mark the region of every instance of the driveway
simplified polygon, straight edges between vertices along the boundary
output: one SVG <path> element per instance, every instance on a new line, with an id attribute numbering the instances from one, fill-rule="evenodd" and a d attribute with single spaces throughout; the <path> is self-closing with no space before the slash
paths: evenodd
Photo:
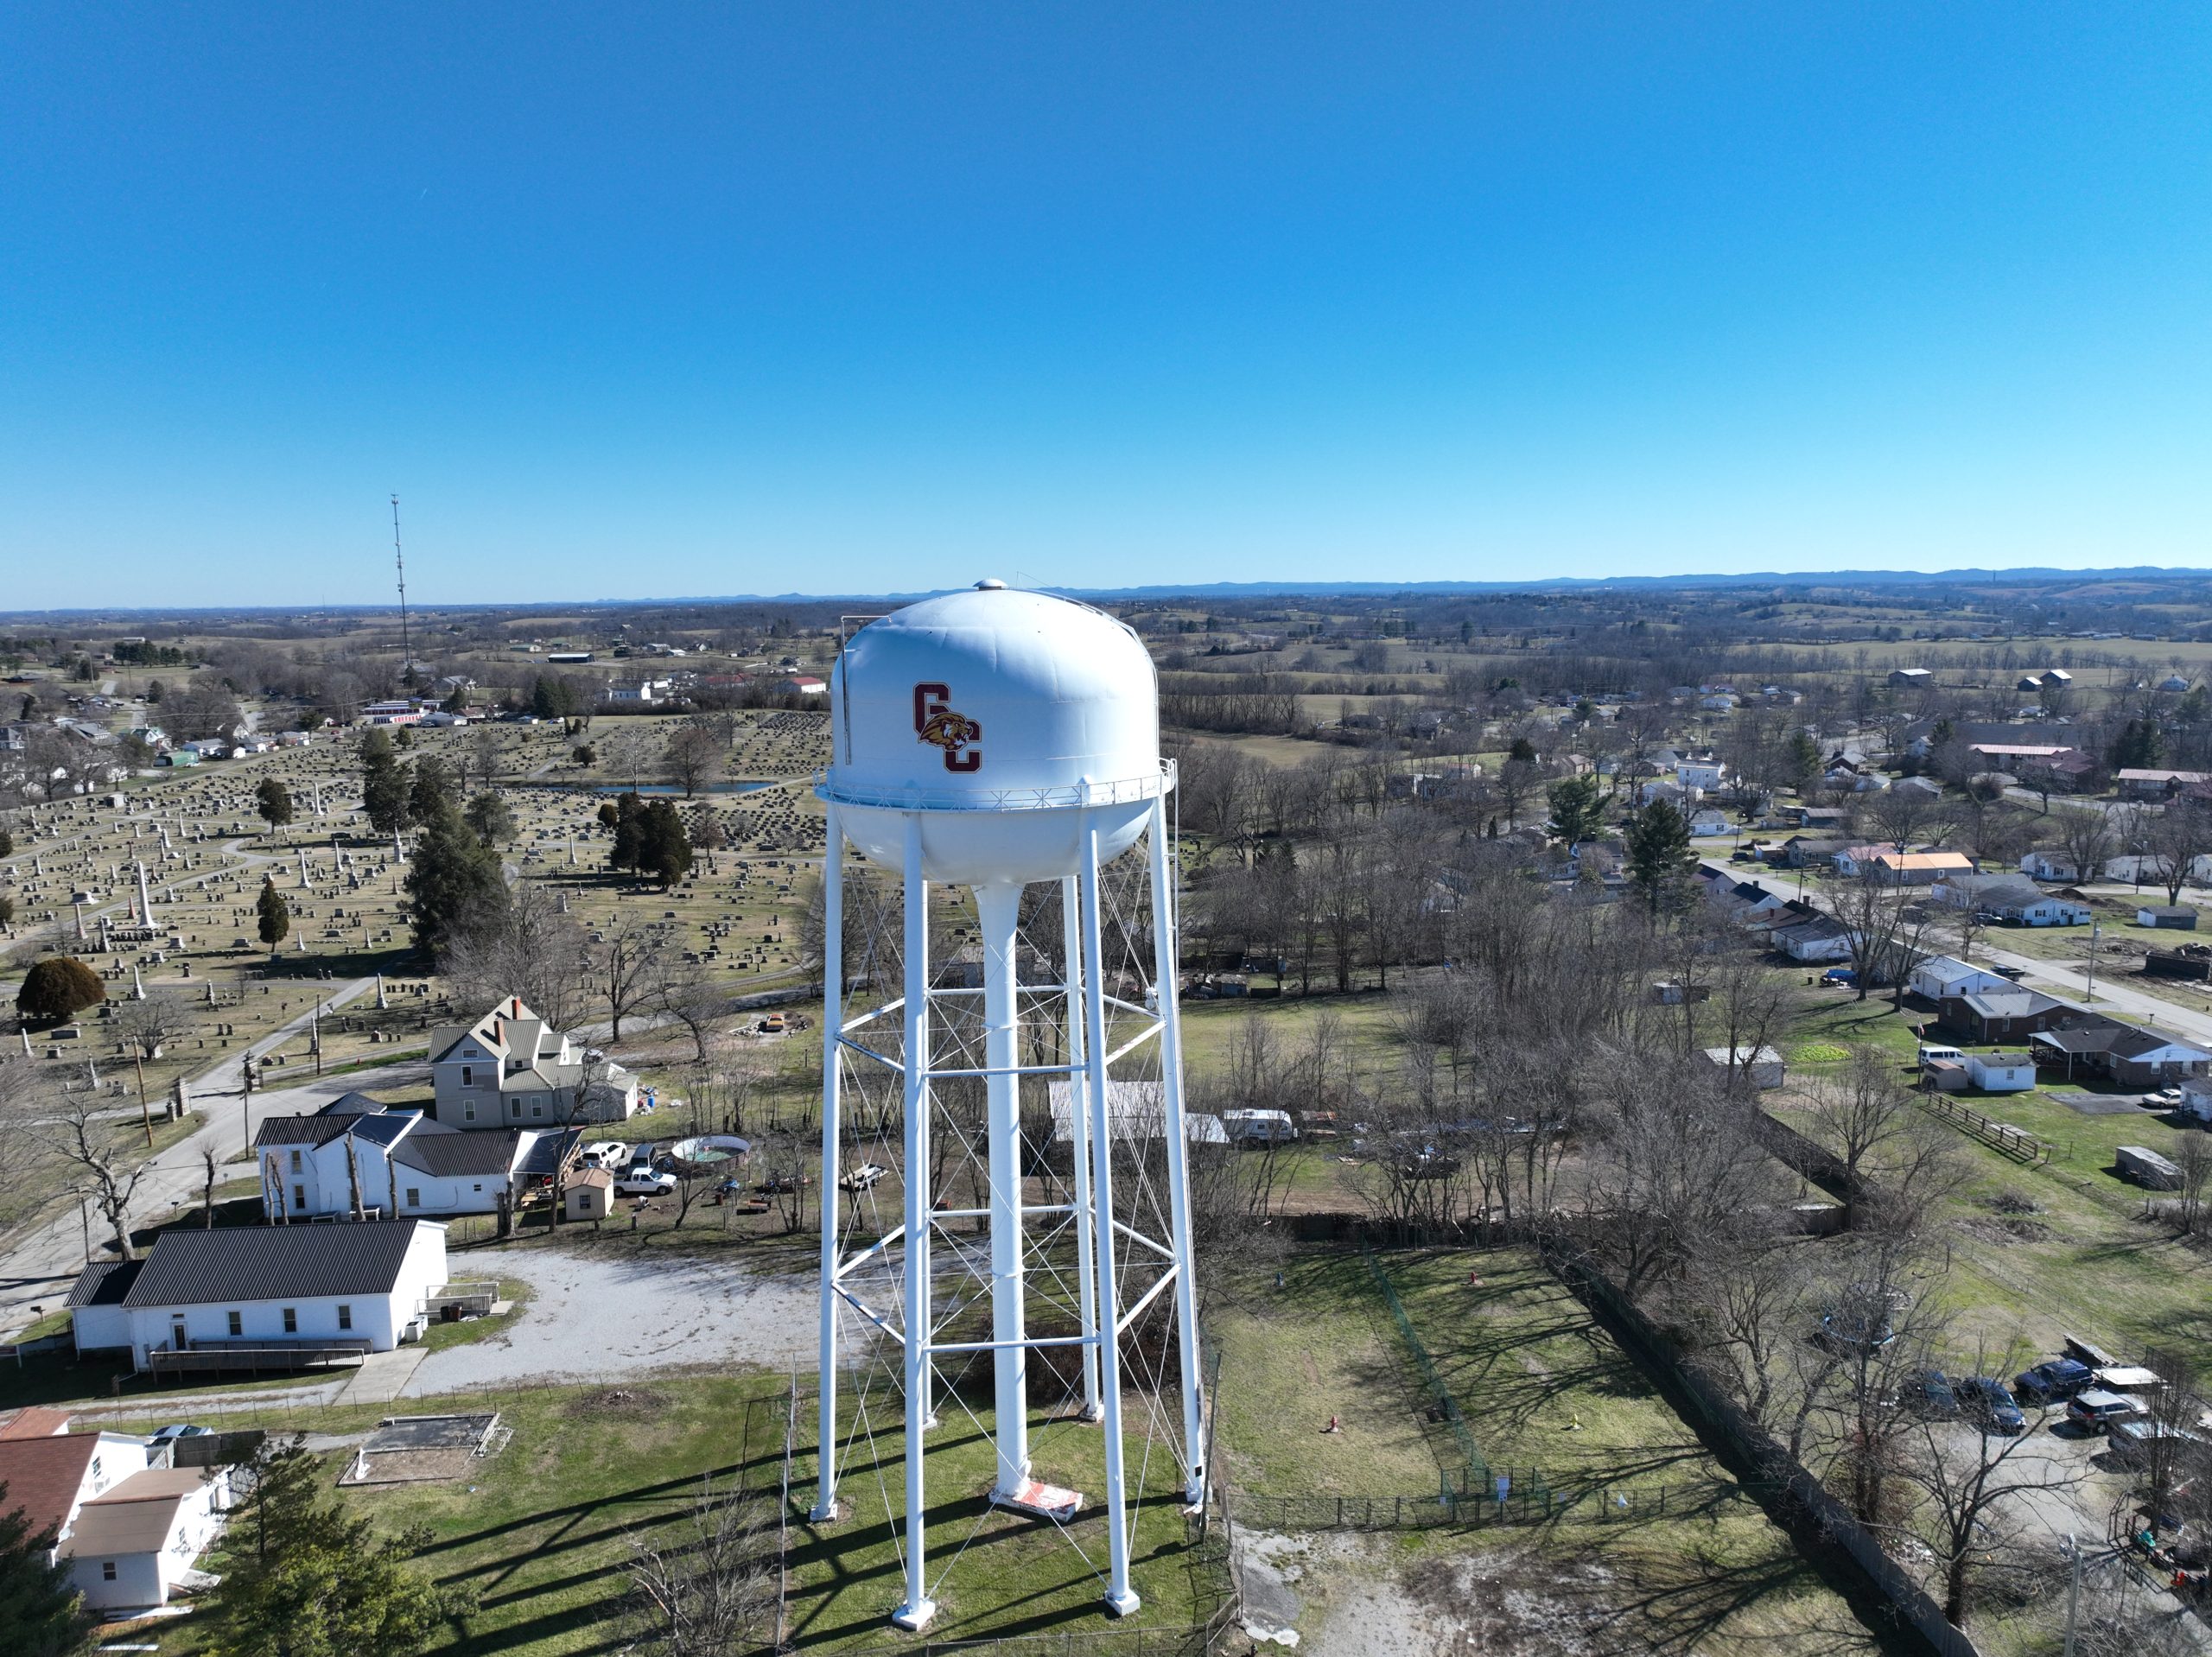
<path id="1" fill-rule="evenodd" d="M 450 1272 L 456 1279 L 486 1273 L 528 1284 L 532 1298 L 512 1326 L 503 1333 L 429 1354 L 404 1391 L 407 1397 L 560 1377 L 629 1376 L 670 1366 L 744 1362 L 780 1368 L 797 1362 L 810 1369 L 817 1355 L 817 1302 L 812 1279 L 759 1276 L 741 1264 L 645 1254 L 620 1242 L 594 1248 L 543 1246 L 454 1256 Z"/>

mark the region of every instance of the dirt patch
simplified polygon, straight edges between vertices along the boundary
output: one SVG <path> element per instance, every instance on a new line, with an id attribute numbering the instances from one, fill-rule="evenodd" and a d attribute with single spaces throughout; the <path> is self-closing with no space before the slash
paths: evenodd
<path id="1" fill-rule="evenodd" d="M 2006 1216 L 1994 1219 L 1976 1219 L 1963 1222 L 1961 1228 L 1978 1240 L 1999 1244 L 2047 1241 L 2052 1235 L 2050 1228 L 2038 1221 L 2021 1216 Z"/>
<path id="2" fill-rule="evenodd" d="M 647 1386 L 607 1387 L 577 1399 L 574 1407 L 587 1413 L 622 1416 L 643 1416 L 664 1408 L 668 1401 L 666 1394 Z"/>

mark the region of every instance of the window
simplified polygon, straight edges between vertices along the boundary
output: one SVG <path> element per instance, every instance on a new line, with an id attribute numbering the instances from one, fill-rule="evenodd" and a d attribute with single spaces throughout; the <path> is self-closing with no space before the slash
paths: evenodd
<path id="1" fill-rule="evenodd" d="M 292 1307 L 285 1307 L 282 1312 L 283 1330 L 287 1335 L 296 1334 L 298 1328 L 297 1310 Z"/>
<path id="2" fill-rule="evenodd" d="M 464 1087 L 471 1087 L 474 1086 L 474 1066 L 463 1065 L 461 1070 L 461 1084 Z"/>
<path id="3" fill-rule="evenodd" d="M 118 1580 L 118 1567 L 115 1560 L 104 1560 L 101 1565 L 103 1581 L 112 1582 Z"/>
<path id="4" fill-rule="evenodd" d="M 350 1304 L 341 1304 L 337 1306 L 337 1327 L 341 1330 L 350 1330 L 353 1327 L 353 1317 Z"/>
<path id="5" fill-rule="evenodd" d="M 531 1114 L 533 1119 L 542 1118 L 543 1111 L 542 1097 L 533 1096 L 531 1102 Z"/>
<path id="6" fill-rule="evenodd" d="M 302 1152 L 296 1148 L 289 1152 L 289 1164 L 291 1171 L 295 1172 L 301 1171 L 302 1165 Z"/>
<path id="7" fill-rule="evenodd" d="M 408 1188 L 406 1193 L 406 1204 L 411 1208 L 421 1206 L 419 1188 Z"/>
<path id="8" fill-rule="evenodd" d="M 232 1310 L 227 1312 L 227 1332 L 232 1338 L 242 1337 L 242 1312 L 237 1310 Z"/>
<path id="9" fill-rule="evenodd" d="M 307 1206 L 304 1186 L 296 1184 L 293 1189 L 294 1201 L 295 1210 L 304 1210 Z"/>
<path id="10" fill-rule="evenodd" d="M 482 1191 L 483 1188 L 482 1183 L 479 1182 L 473 1184 L 472 1190 L 480 1194 Z"/>
<path id="11" fill-rule="evenodd" d="M 476 1103 L 473 1097 L 463 1101 L 464 1119 L 473 1122 L 477 1117 Z"/>

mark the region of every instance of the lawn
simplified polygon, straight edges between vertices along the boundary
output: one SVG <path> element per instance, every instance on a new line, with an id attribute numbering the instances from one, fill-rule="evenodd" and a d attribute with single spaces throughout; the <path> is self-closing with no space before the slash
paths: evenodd
<path id="1" fill-rule="evenodd" d="M 1871 1593 L 1832 1559 L 1809 1560 L 1715 1459 L 1642 1372 L 1527 1248 L 1391 1253 L 1377 1256 L 1490 1465 L 1524 1487 L 1535 1469 L 1552 1490 L 1586 1496 L 1578 1515 L 1613 1514 L 1606 1524 L 1434 1529 L 1358 1540 L 1340 1535 L 1281 1540 L 1303 1563 L 1301 1632 L 1325 1650 L 1338 1604 L 1396 1591 L 1468 1612 L 1499 1603 L 1498 1584 L 1554 1626 L 1604 1633 L 1592 1649 L 1700 1652 L 1715 1657 L 1810 1657 L 1885 1651 Z M 1293 1255 L 1278 1286 L 1271 1269 L 1219 1280 L 1207 1332 L 1221 1355 L 1217 1451 L 1239 1495 L 1427 1495 L 1461 1463 L 1458 1438 L 1440 1421 L 1363 1255 L 1319 1252 Z M 1490 1628 L 1497 1643 L 1467 1649 L 1516 1649 L 1510 1622 Z M 1648 1499 L 1662 1485 L 1671 1495 L 1663 1512 Z M 1624 1495 L 1634 1508 L 1599 1505 Z"/>

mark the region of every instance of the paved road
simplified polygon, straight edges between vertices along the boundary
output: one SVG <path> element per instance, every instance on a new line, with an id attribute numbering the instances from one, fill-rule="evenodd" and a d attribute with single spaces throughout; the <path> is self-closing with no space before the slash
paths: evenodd
<path id="1" fill-rule="evenodd" d="M 175 1205 L 196 1200 L 204 1186 L 203 1149 L 212 1146 L 222 1162 L 246 1149 L 252 1131 L 268 1116 L 307 1113 L 366 1082 L 379 1089 L 427 1081 L 427 1060 L 382 1068 L 372 1072 L 327 1077 L 299 1087 L 256 1093 L 245 1112 L 239 1071 L 243 1053 L 226 1056 L 187 1082 L 193 1107 L 208 1118 L 203 1127 L 157 1153 L 148 1165 L 133 1204 L 134 1218 L 151 1217 Z M 84 1225 L 73 1203 L 25 1231 L 0 1257 L 0 1329 L 18 1330 L 58 1307 L 86 1261 Z M 315 1013 L 313 1007 L 245 1050 L 257 1057 L 306 1028 Z M 337 986 L 320 1005 L 326 1013 L 373 989 L 375 979 L 369 976 Z M 103 1228 L 95 1215 L 92 1227 L 96 1248 Z"/>

